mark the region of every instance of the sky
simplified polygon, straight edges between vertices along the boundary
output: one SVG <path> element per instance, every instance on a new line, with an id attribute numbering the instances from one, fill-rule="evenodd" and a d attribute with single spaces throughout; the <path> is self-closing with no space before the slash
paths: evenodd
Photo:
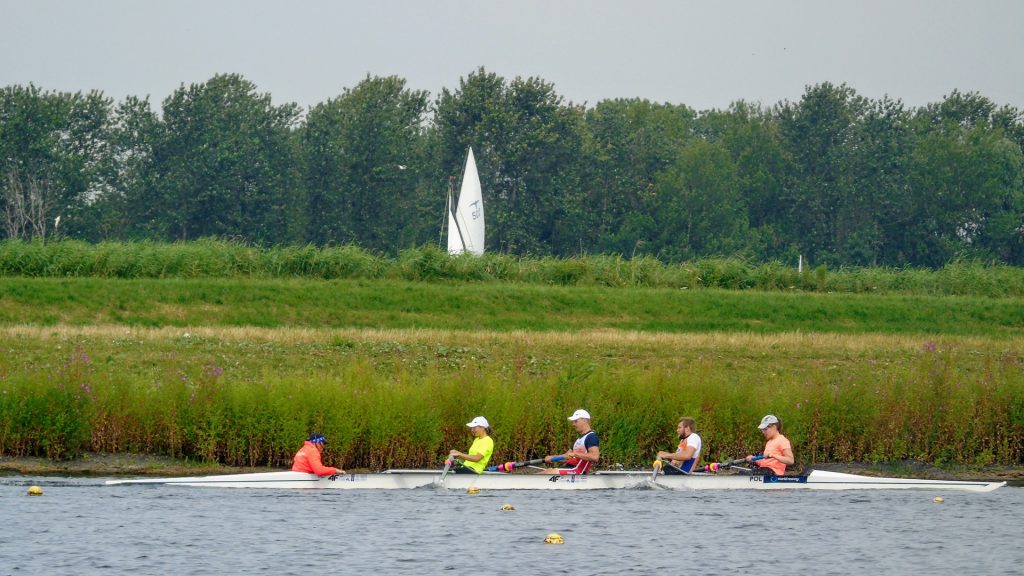
<path id="1" fill-rule="evenodd" d="M 0 0 L 0 86 L 34 84 L 46 90 L 73 91 L 96 89 L 119 101 L 132 94 L 160 103 L 180 86 L 204 82 L 217 73 L 239 73 L 279 103 L 294 102 L 306 108 L 338 96 L 368 76 L 402 76 L 410 89 L 427 90 L 435 98 L 443 88 L 457 91 L 460 79 L 482 67 L 505 78 L 540 77 L 568 101 L 591 106 L 604 99 L 625 97 L 687 105 L 698 110 L 725 108 L 738 99 L 770 105 L 799 99 L 807 86 L 822 83 L 845 84 L 873 100 L 887 95 L 914 107 L 938 101 L 954 90 L 978 92 L 999 104 L 1024 109 L 1024 0 L 622 0 L 520 0 L 503 2 L 427 0 L 302 1 L 236 0 Z"/>

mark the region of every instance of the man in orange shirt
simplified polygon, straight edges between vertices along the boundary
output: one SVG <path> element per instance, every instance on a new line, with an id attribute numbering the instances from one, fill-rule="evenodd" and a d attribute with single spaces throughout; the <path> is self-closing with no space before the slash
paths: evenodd
<path id="1" fill-rule="evenodd" d="M 755 461 L 759 467 L 767 468 L 777 475 L 784 475 L 786 466 L 795 464 L 795 460 L 790 441 L 781 433 L 782 423 L 777 416 L 770 414 L 764 417 L 758 426 L 767 440 L 763 454 L 765 458 Z M 754 456 L 749 455 L 745 458 L 749 462 L 753 461 Z"/>
<path id="2" fill-rule="evenodd" d="M 322 434 L 317 433 L 313 433 L 296 454 L 293 462 L 292 471 L 311 473 L 321 476 L 331 476 L 337 474 L 345 474 L 343 469 L 332 467 L 327 467 L 322 464 L 321 455 L 326 439 Z"/>

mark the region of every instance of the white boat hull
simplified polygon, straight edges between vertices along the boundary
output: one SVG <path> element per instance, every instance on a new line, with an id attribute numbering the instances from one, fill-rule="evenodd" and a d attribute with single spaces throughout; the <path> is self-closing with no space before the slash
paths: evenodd
<path id="1" fill-rule="evenodd" d="M 351 474 L 323 477 L 296 471 L 195 477 L 110 480 L 107 485 L 142 484 L 243 488 L 302 489 L 394 489 L 439 488 L 465 490 L 472 487 L 482 490 L 553 490 L 656 488 L 679 490 L 782 489 L 855 490 L 885 490 L 900 489 L 987 492 L 1003 486 L 1005 482 L 931 480 L 871 477 L 824 471 L 814 471 L 804 476 L 764 477 L 760 476 L 703 474 L 660 476 L 652 481 L 650 471 L 603 472 L 585 475 L 506 474 L 502 473 L 466 474 L 449 474 L 442 483 L 440 472 L 435 470 L 392 470 L 375 474 Z"/>

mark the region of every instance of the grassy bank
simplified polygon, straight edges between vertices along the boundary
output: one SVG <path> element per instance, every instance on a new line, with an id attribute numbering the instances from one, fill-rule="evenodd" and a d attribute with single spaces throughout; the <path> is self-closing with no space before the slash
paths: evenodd
<path id="1" fill-rule="evenodd" d="M 446 450 L 470 443 L 462 423 L 481 413 L 495 423 L 496 459 L 513 459 L 565 449 L 573 437 L 565 415 L 581 405 L 593 411 L 606 465 L 646 466 L 655 448 L 671 446 L 675 420 L 683 414 L 697 417 L 711 460 L 757 451 L 763 442 L 754 425 L 765 412 L 779 413 L 803 462 L 838 462 L 919 460 L 935 464 L 1018 465 L 1024 462 L 1024 343 L 1021 339 L 939 338 L 869 335 L 682 335 L 627 333 L 613 331 L 561 333 L 202 328 L 189 332 L 168 328 L 10 326 L 0 329 L 0 455 L 68 458 L 84 452 L 137 452 L 210 461 L 236 466 L 285 466 L 305 433 L 316 428 L 331 436 L 327 458 L 351 467 L 437 466 Z"/>
<path id="2" fill-rule="evenodd" d="M 989 337 L 1014 337 L 1024 328 L 1024 306 L 1019 298 L 951 296 L 832 294 L 650 288 L 569 287 L 496 283 L 413 282 L 397 280 L 218 279 L 0 278 L 0 324 L 74 325 L 119 324 L 134 326 L 240 326 L 342 328 L 347 327 L 408 329 L 565 331 L 604 329 L 651 332 L 753 332 L 757 333 L 804 332 L 977 335 Z"/>
<path id="3" fill-rule="evenodd" d="M 85 453 L 140 454 L 231 466 L 285 466 L 308 431 L 321 430 L 332 438 L 326 458 L 354 468 L 437 466 L 448 449 L 469 446 L 464 421 L 483 413 L 495 424 L 496 460 L 517 459 L 566 449 L 574 437 L 565 416 L 582 405 L 594 413 L 606 465 L 648 466 L 654 450 L 674 445 L 673 432 L 678 416 L 696 416 L 711 461 L 759 451 L 764 442 L 754 425 L 766 411 L 779 413 L 803 463 L 919 461 L 944 466 L 1021 466 L 1024 456 L 1024 270 L 960 263 L 935 271 L 870 269 L 798 272 L 789 267 L 716 259 L 671 266 L 651 260 L 592 257 L 564 260 L 509 257 L 452 258 L 433 248 L 409 250 L 388 259 L 351 248 L 256 248 L 223 242 L 176 243 L 0 243 L 0 456 L 69 459 Z"/>
<path id="4" fill-rule="evenodd" d="M 736 259 L 707 259 L 679 264 L 664 264 L 652 258 L 626 259 L 616 256 L 583 256 L 575 258 L 524 258 L 494 253 L 479 257 L 451 257 L 435 247 L 407 249 L 394 258 L 371 254 L 352 246 L 325 248 L 298 246 L 259 248 L 236 243 L 210 240 L 168 244 L 145 242 L 109 242 L 94 244 L 68 240 L 48 243 L 0 241 L 0 276 L 45 277 L 161 278 L 257 278 L 384 279 L 414 281 L 498 282 L 566 286 L 651 287 L 679 289 L 717 288 L 735 290 L 752 289 L 778 291 L 994 296 L 1024 296 L 1024 269 L 973 262 L 955 262 L 936 270 L 875 268 L 828 270 L 822 266 L 799 273 L 791 263 L 752 264 Z"/>

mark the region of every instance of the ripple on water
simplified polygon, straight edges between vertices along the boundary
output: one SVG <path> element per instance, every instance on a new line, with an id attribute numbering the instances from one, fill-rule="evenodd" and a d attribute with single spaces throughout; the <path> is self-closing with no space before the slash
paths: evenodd
<path id="1" fill-rule="evenodd" d="M 6 534 L 21 534 L 20 539 L 0 538 L 0 555 L 10 572 L 27 575 L 108 570 L 136 575 L 176 573 L 203 574 L 245 573 L 283 575 L 327 572 L 410 574 L 485 572 L 490 574 L 557 573 L 619 574 L 640 571 L 671 572 L 680 566 L 663 558 L 669 551 L 689 566 L 708 566 L 707 573 L 760 570 L 765 549 L 786 551 L 786 572 L 848 573 L 1015 574 L 1022 563 L 1024 489 L 1004 488 L 988 494 L 957 494 L 937 506 L 928 492 L 676 492 L 661 490 L 634 490 L 569 493 L 541 492 L 494 492 L 469 495 L 456 491 L 421 490 L 366 492 L 242 490 L 154 486 L 105 486 L 98 479 L 4 477 L 0 483 Z M 543 538 L 552 531 L 564 535 L 565 545 L 544 545 Z M 42 498 L 25 497 L 24 488 L 37 483 L 45 488 Z M 516 512 L 500 512 L 502 503 L 513 503 Z M 469 550 L 474 556 L 472 563 L 462 557 Z"/>

